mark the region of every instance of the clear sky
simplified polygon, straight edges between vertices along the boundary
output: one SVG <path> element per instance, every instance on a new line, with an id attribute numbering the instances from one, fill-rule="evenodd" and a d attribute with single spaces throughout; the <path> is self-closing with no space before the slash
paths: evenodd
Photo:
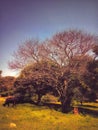
<path id="1" fill-rule="evenodd" d="M 17 49 L 19 44 L 31 38 L 38 38 L 43 40 L 52 36 L 55 32 L 71 29 L 81 29 L 87 32 L 95 34 L 98 34 L 98 0 L 0 0 L 0 69 L 1 71 L 2 69 L 4 77 L 6 75 L 13 75 L 16 73 L 11 70 L 9 70 L 8 65 L 8 61 L 11 60 L 13 52 Z"/>

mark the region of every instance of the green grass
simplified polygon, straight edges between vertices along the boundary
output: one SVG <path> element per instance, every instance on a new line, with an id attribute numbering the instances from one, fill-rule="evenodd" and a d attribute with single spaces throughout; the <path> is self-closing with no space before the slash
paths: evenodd
<path id="1" fill-rule="evenodd" d="M 86 114 L 88 113 L 83 114 L 75 115 L 71 113 L 69 114 L 64 114 L 58 111 L 53 110 L 55 109 L 49 109 L 48 107 L 42 106 L 38 106 L 40 107 L 30 104 L 20 104 L 15 107 L 3 107 L 2 104 L 5 101 L 1 100 L 0 103 L 0 130 L 97 130 L 98 128 L 98 115 L 94 116 L 93 113 Z M 86 111 L 87 109 L 95 112 L 95 114 L 98 112 L 98 104 L 96 103 L 87 103 L 83 105 L 83 106 L 84 111 L 86 107 Z M 10 124 L 12 123 L 16 124 L 16 127 L 11 128 Z"/>

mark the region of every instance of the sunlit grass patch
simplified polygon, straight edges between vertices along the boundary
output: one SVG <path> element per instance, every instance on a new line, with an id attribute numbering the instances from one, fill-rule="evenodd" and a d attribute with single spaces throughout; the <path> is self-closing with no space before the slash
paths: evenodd
<path id="1" fill-rule="evenodd" d="M 0 103 L 0 130 L 9 130 L 13 129 L 22 130 L 88 130 L 86 129 L 93 130 L 97 130 L 98 128 L 98 120 L 97 116 L 95 119 L 93 116 L 86 114 L 88 115 L 83 115 L 82 113 L 75 115 L 72 113 L 67 114 L 63 114 L 62 112 L 57 111 L 53 109 L 49 109 L 48 107 L 44 106 L 38 106 L 30 104 L 19 104 L 15 107 L 4 107 L 3 108 L 2 103 Z M 12 123 L 16 124 L 16 127 L 14 128 L 10 128 L 10 124 Z M 93 105 L 96 107 L 97 106 L 96 102 L 95 104 L 90 103 L 83 106 L 88 105 L 89 105 L 89 107 Z"/>
<path id="2" fill-rule="evenodd" d="M 5 98 L 4 97 L 0 97 L 0 102 L 4 102 L 5 100 Z"/>

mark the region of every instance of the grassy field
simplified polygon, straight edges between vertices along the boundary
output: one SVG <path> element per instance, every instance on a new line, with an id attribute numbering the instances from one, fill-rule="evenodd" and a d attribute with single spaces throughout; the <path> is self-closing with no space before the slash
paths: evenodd
<path id="1" fill-rule="evenodd" d="M 62 113 L 53 109 L 49 109 L 48 107 L 44 106 L 38 106 L 40 107 L 30 104 L 20 104 L 15 107 L 3 107 L 2 104 L 4 101 L 1 97 L 0 99 L 0 130 L 97 130 L 98 128 L 98 104 L 96 103 L 85 103 L 80 109 L 81 112 L 82 110 L 82 114 L 74 115 L 73 113 L 65 114 Z"/>

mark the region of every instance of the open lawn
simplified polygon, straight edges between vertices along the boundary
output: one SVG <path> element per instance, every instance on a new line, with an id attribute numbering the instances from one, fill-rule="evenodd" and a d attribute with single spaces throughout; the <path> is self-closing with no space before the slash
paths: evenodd
<path id="1" fill-rule="evenodd" d="M 80 108 L 80 112 L 81 110 L 83 114 L 74 115 L 73 113 L 65 114 L 62 113 L 51 108 L 51 109 L 45 106 L 38 106 L 40 107 L 30 104 L 19 104 L 15 107 L 3 107 L 2 104 L 5 101 L 2 99 L 0 99 L 0 130 L 97 130 L 98 128 L 98 103 L 86 103 Z"/>

